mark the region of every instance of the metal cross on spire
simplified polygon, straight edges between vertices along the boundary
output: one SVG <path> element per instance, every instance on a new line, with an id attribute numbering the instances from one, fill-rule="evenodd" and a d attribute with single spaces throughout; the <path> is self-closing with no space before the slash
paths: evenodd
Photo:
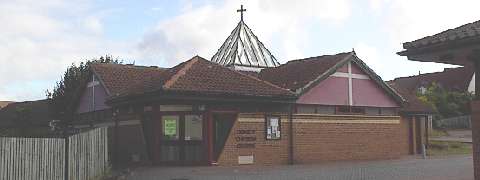
<path id="1" fill-rule="evenodd" d="M 243 8 L 243 5 L 241 5 L 241 8 L 236 11 L 241 13 L 241 21 L 243 21 L 243 12 L 244 12 L 247 10 Z"/>

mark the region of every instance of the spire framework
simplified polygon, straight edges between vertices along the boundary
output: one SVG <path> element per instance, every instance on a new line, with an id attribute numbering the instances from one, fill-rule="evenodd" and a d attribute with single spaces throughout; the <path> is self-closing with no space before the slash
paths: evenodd
<path id="1" fill-rule="evenodd" d="M 251 30 L 244 22 L 245 21 L 241 20 L 236 27 L 225 41 L 216 54 L 212 57 L 211 61 L 215 62 L 224 66 L 231 67 L 235 69 L 255 71 L 258 71 L 263 68 L 276 67 L 280 65 L 280 64 L 276 59 Z"/>

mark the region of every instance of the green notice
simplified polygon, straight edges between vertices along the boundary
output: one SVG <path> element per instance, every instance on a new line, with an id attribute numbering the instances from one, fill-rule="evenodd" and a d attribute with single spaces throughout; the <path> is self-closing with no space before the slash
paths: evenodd
<path id="1" fill-rule="evenodd" d="M 165 119 L 164 122 L 164 135 L 167 136 L 176 136 L 177 132 L 176 133 L 177 127 L 177 121 L 174 119 Z"/>

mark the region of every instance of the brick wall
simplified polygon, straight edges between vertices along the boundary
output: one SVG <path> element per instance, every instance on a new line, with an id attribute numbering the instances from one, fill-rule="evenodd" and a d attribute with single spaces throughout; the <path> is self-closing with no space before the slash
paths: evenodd
<path id="1" fill-rule="evenodd" d="M 294 159 L 295 163 L 315 163 L 327 161 L 342 160 L 381 159 L 397 158 L 409 154 L 409 140 L 408 129 L 409 125 L 407 120 L 402 120 L 397 116 L 340 116 L 336 115 L 332 116 L 318 115 L 294 115 Z M 265 127 L 263 114 L 240 114 L 230 133 L 223 151 L 220 156 L 218 162 L 219 165 L 238 165 L 238 156 L 254 155 L 254 164 L 259 165 L 288 164 L 288 140 L 289 120 L 286 114 L 281 115 L 281 131 L 282 135 L 281 140 L 265 140 Z M 243 134 L 238 134 L 238 130 L 255 130 L 255 135 L 256 139 L 254 148 L 237 148 L 237 144 L 242 143 L 237 141 L 239 136 L 248 136 Z"/>
<path id="2" fill-rule="evenodd" d="M 281 140 L 265 140 L 265 118 L 263 114 L 241 114 L 239 114 L 238 118 L 234 125 L 226 142 L 223 150 L 218 160 L 218 165 L 238 165 L 238 156 L 247 156 L 254 155 L 254 164 L 268 165 L 281 164 L 288 164 L 288 117 L 285 115 L 281 115 Z M 237 130 L 255 130 L 254 138 L 255 136 L 257 141 L 254 141 L 255 147 L 253 148 L 237 148 L 237 144 L 244 143 L 252 143 L 250 142 L 239 142 L 236 137 L 250 137 L 254 135 L 243 134 L 239 134 Z"/>
<path id="3" fill-rule="evenodd" d="M 409 153 L 409 140 L 408 129 L 409 125 L 407 120 L 400 120 L 400 117 L 390 116 L 391 117 L 373 116 L 295 116 L 294 133 L 294 159 L 296 163 L 314 163 L 326 161 L 343 160 L 385 159 L 400 157 Z"/>

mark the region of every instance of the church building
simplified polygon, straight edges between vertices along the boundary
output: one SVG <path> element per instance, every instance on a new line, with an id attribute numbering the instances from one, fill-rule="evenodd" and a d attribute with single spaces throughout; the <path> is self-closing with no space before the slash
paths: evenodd
<path id="1" fill-rule="evenodd" d="M 349 160 L 384 159 L 397 158 L 414 153 L 413 149 L 412 122 L 401 115 L 398 110 L 408 101 L 387 84 L 352 51 L 288 61 L 284 65 L 279 62 L 246 24 L 242 18 L 239 23 L 210 60 L 197 56 L 170 68 L 161 68 L 154 66 L 143 66 L 112 64 L 91 64 L 91 81 L 85 84 L 85 88 L 77 104 L 77 119 L 73 122 L 76 128 L 103 126 L 111 126 L 110 139 L 113 163 L 124 164 L 148 162 L 155 165 L 218 165 L 223 166 L 252 164 L 257 165 L 291 164 L 296 163 L 319 163 L 327 161 Z"/>

